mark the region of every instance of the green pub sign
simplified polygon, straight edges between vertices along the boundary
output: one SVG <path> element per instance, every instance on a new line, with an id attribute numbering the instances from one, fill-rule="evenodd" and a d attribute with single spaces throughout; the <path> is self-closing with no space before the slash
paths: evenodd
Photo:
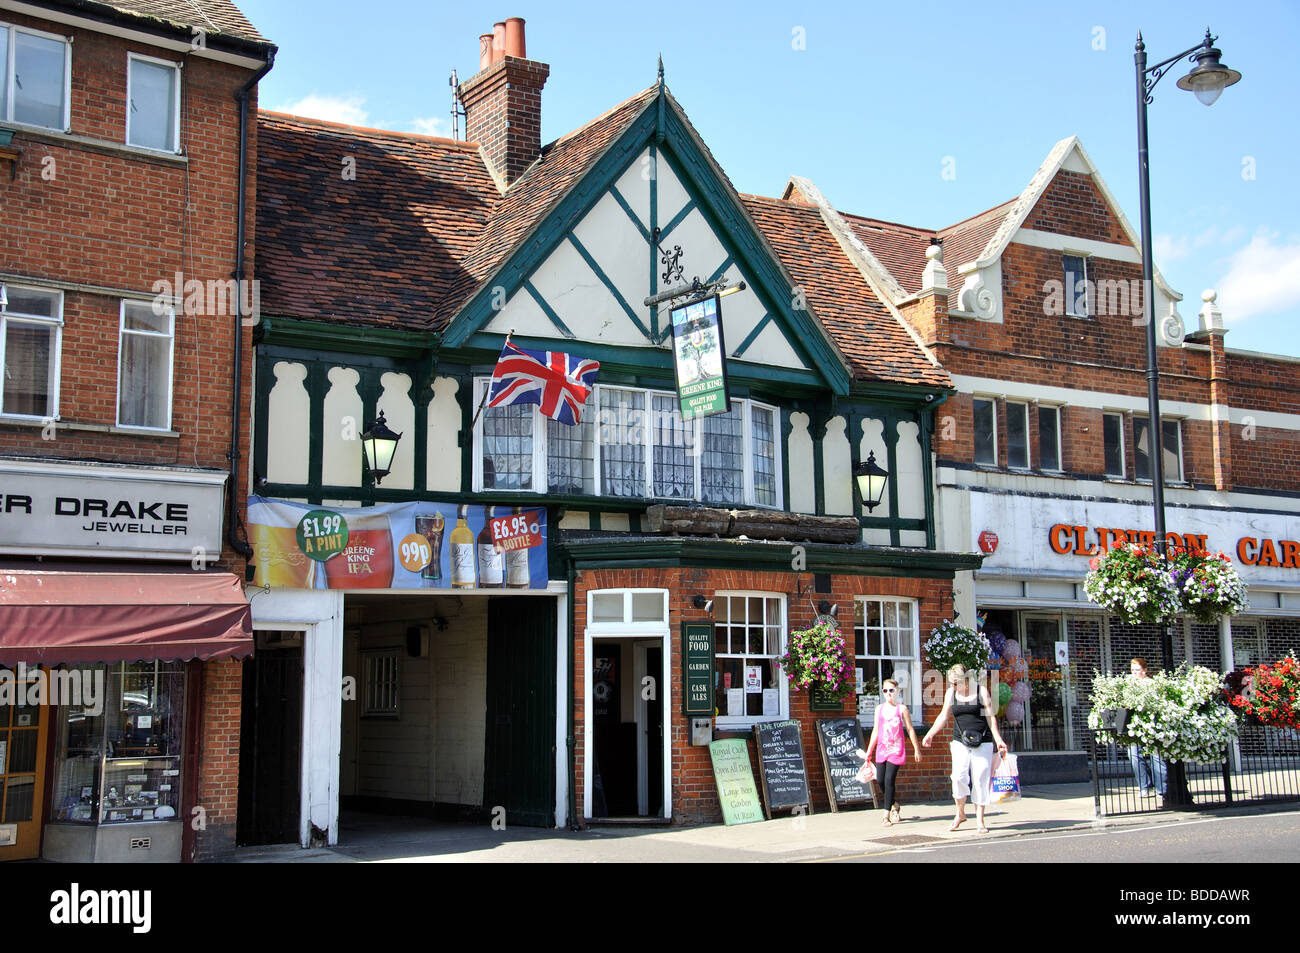
<path id="1" fill-rule="evenodd" d="M 714 715 L 715 711 L 713 694 L 714 680 L 714 626 L 712 622 L 682 622 L 682 655 L 684 670 L 683 708 L 686 715 Z"/>

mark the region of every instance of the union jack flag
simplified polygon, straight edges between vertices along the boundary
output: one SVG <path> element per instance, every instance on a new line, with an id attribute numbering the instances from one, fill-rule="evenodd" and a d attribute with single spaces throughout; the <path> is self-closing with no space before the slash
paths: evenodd
<path id="1" fill-rule="evenodd" d="M 599 367 L 599 362 L 558 352 L 525 350 L 507 340 L 494 371 L 487 406 L 494 407 L 525 403 L 538 404 L 542 413 L 548 417 L 569 425 L 579 424 L 583 407 L 591 392 Z"/>

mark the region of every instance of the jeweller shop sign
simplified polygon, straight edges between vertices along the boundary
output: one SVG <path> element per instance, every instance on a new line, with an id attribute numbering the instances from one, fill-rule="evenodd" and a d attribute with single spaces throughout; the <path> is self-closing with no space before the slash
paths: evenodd
<path id="1" fill-rule="evenodd" d="M 0 553 L 8 554 L 176 559 L 193 560 L 198 553 L 215 560 L 221 553 L 225 472 L 81 464 L 55 464 L 0 460 Z"/>

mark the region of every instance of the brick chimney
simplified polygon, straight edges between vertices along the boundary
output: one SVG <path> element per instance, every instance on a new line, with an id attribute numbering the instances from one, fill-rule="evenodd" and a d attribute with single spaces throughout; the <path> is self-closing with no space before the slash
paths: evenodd
<path id="1" fill-rule="evenodd" d="M 523 18 L 513 18 L 495 25 L 494 32 L 480 36 L 480 71 L 459 87 L 459 97 L 466 114 L 466 139 L 479 144 L 495 175 L 509 187 L 536 159 L 541 149 L 541 92 L 549 74 L 549 65 L 527 59 Z"/>

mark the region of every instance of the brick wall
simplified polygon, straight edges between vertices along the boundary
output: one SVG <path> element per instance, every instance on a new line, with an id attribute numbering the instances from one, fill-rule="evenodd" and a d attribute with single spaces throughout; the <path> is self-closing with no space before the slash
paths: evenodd
<path id="1" fill-rule="evenodd" d="M 199 741 L 200 747 L 197 805 L 203 808 L 205 828 L 195 832 L 196 860 L 212 860 L 228 856 L 235 848 L 236 818 L 238 803 L 239 752 L 242 691 L 242 662 L 231 660 L 204 662 Z"/>
<path id="2" fill-rule="evenodd" d="M 592 590 L 627 588 L 667 588 L 670 592 L 670 638 L 674 639 L 672 685 L 667 701 L 672 737 L 672 814 L 677 823 L 716 823 L 721 817 L 708 748 L 690 746 L 689 720 L 681 711 L 680 622 L 710 620 L 708 614 L 692 606 L 693 596 L 724 591 L 754 591 L 785 595 L 788 629 L 807 628 L 815 613 L 809 599 L 810 575 L 718 569 L 667 568 L 659 569 L 586 571 L 576 574 L 574 604 L 574 672 L 576 685 L 583 685 L 587 593 Z M 941 612 L 939 593 L 950 593 L 951 581 L 914 578 L 832 575 L 832 592 L 812 595 L 815 600 L 826 599 L 839 605 L 843 629 L 850 633 L 855 595 L 904 596 L 918 599 L 921 640 L 943 619 L 952 615 L 950 598 Z M 923 749 L 923 763 L 914 764 L 908 744 L 908 763 L 899 773 L 898 794 L 904 803 L 950 797 L 948 742 L 952 736 L 947 728 L 930 749 Z M 800 722 L 814 813 L 830 810 L 814 732 L 816 719 L 851 715 L 854 711 L 851 697 L 840 712 L 810 712 L 806 694 L 790 692 L 790 717 Z M 583 699 L 576 699 L 575 722 L 578 755 L 575 801 L 581 814 L 584 782 L 582 753 L 584 742 Z M 758 780 L 752 734 L 715 733 L 715 737 L 747 737 L 750 741 L 750 757 Z M 939 706 L 923 706 L 925 724 L 931 724 Z"/>
<path id="3" fill-rule="evenodd" d="M 519 177 L 541 153 L 541 93 L 549 74 L 549 65 L 508 55 L 501 62 L 486 69 L 462 84 L 460 95 L 466 111 L 466 139 L 478 143 L 495 171 L 509 184 Z"/>

